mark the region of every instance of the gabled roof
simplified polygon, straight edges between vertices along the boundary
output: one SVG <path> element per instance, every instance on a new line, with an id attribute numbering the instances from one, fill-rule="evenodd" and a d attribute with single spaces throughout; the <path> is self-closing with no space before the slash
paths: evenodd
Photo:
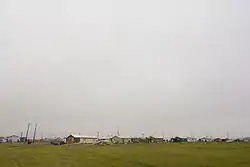
<path id="1" fill-rule="evenodd" d="M 97 139 L 97 137 L 95 136 L 90 136 L 76 135 L 72 134 L 67 137 L 71 136 L 75 138 L 84 138 L 93 139 Z"/>

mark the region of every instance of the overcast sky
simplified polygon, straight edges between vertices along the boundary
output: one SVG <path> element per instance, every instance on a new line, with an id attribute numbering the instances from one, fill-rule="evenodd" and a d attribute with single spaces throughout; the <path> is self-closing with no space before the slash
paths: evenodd
<path id="1" fill-rule="evenodd" d="M 38 123 L 38 135 L 50 136 L 65 135 L 72 133 L 80 133 L 84 135 L 95 135 L 98 131 L 104 136 L 114 133 L 119 129 L 121 135 L 132 136 L 150 135 L 161 136 L 164 132 L 164 136 L 225 136 L 228 132 L 229 136 L 250 136 L 250 37 L 250 0 L 112 0 L 1 0 L 0 5 L 0 135 L 20 134 L 25 131 L 28 123 L 32 123 L 31 134 L 34 128 L 34 124 Z"/>

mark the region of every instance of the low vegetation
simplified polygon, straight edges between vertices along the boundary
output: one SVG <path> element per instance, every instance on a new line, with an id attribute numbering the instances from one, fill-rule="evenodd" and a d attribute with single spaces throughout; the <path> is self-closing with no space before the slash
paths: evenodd
<path id="1" fill-rule="evenodd" d="M 250 144 L 246 143 L 225 143 L 221 144 L 217 143 L 168 143 L 166 144 L 139 144 L 117 145 L 102 146 L 86 145 L 65 145 L 61 146 L 47 145 L 35 145 L 13 144 L 0 144 L 0 166 L 3 167 L 85 167 L 161 167 L 223 167 L 221 166 L 230 167 L 250 167 Z"/>

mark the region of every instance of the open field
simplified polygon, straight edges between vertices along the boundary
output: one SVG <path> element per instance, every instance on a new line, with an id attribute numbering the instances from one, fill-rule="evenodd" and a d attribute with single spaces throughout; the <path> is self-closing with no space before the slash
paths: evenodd
<path id="1" fill-rule="evenodd" d="M 0 144 L 0 167 L 85 167 L 160 167 L 218 167 L 250 167 L 250 144 L 246 143 L 230 143 L 218 144 L 212 143 L 208 144 L 204 143 L 188 143 L 178 144 L 171 143 L 167 144 L 139 144 L 123 145 L 101 146 L 72 145 L 54 146 L 11 144 Z"/>

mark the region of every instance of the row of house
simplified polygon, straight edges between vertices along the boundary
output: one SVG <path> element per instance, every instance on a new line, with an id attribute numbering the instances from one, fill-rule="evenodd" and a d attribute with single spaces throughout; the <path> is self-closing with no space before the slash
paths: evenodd
<path id="1" fill-rule="evenodd" d="M 18 142 L 25 142 L 26 137 L 25 139 L 25 137 L 21 137 L 16 135 L 12 135 L 10 136 L 4 137 L 0 137 L 0 143 L 8 143 L 6 142 L 11 143 L 12 143 L 15 142 L 13 143 Z"/>
<path id="2" fill-rule="evenodd" d="M 250 142 L 250 137 L 240 138 L 236 139 L 222 138 L 208 138 L 210 137 L 194 138 L 190 137 L 184 138 L 179 137 L 175 137 L 170 139 L 167 141 L 172 142 Z"/>
<path id="3" fill-rule="evenodd" d="M 12 136 L 4 137 L 0 137 L 0 143 L 11 142 L 9 143 L 16 142 L 20 142 L 24 139 L 16 135 L 10 135 Z"/>
<path id="4" fill-rule="evenodd" d="M 100 143 L 115 144 L 119 144 L 140 143 L 153 143 L 174 142 L 250 142 L 250 137 L 241 138 L 237 139 L 219 138 L 211 138 L 207 137 L 199 138 L 188 137 L 186 138 L 178 137 L 174 137 L 167 140 L 166 138 L 166 140 L 162 137 L 155 137 L 151 136 L 147 137 L 135 137 L 121 136 L 103 137 L 89 136 L 73 135 L 69 135 L 69 136 L 65 138 L 66 143 L 71 144 L 79 143 L 86 144 L 96 144 Z M 0 137 L 0 143 L 11 142 L 9 143 L 16 142 L 23 142 L 25 141 L 25 137 L 20 137 L 16 135 L 10 135 L 12 136 L 4 137 Z"/>
<path id="5" fill-rule="evenodd" d="M 122 136 L 114 136 L 109 138 L 105 137 L 98 138 L 94 136 L 87 136 L 73 135 L 69 135 L 66 139 L 66 143 L 71 144 L 76 143 L 89 144 L 104 143 L 121 144 L 140 143 L 154 143 L 173 142 L 241 142 L 239 141 L 246 142 L 250 142 L 250 137 L 246 137 L 241 139 L 237 139 L 219 138 L 210 138 L 206 137 L 200 138 L 186 137 L 188 138 L 176 137 L 171 138 L 168 140 L 166 140 L 162 137 L 156 137 L 150 136 L 145 138 L 141 138 Z"/>
<path id="6" fill-rule="evenodd" d="M 66 139 L 66 143 L 70 144 L 77 143 L 87 144 L 104 143 L 121 144 L 139 143 L 160 143 L 164 142 L 164 139 L 162 138 L 152 137 L 152 136 L 145 138 L 139 138 L 124 136 L 114 136 L 109 138 L 105 137 L 101 137 L 99 138 L 95 136 L 89 136 L 73 135 L 69 135 Z"/>

